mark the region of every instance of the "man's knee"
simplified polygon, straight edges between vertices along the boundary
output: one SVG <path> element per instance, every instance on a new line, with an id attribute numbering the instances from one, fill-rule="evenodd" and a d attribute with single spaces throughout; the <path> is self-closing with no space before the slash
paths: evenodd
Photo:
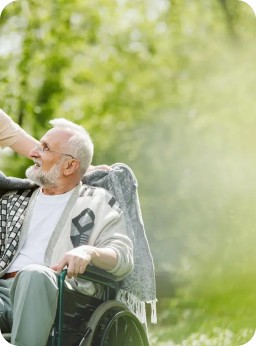
<path id="1" fill-rule="evenodd" d="M 20 271 L 16 276 L 13 282 L 10 293 L 12 302 L 13 310 L 12 344 L 32 345 L 30 344 L 39 345 L 35 340 L 45 338 L 47 339 L 51 328 L 55 318 L 57 308 L 58 294 L 57 274 L 47 267 L 36 265 L 29 265 Z M 33 336 L 29 335 L 29 340 L 27 335 L 31 327 L 34 331 Z M 35 317 L 40 315 L 40 321 Z"/>
<path id="2" fill-rule="evenodd" d="M 28 280 L 28 279 L 36 282 L 40 282 L 50 280 L 52 283 L 57 285 L 57 276 L 55 272 L 53 272 L 53 270 L 48 267 L 40 265 L 34 264 L 32 264 L 25 267 L 20 271 L 18 273 L 15 279 L 16 280 L 23 279 Z"/>
<path id="3" fill-rule="evenodd" d="M 28 292 L 33 292 L 33 291 L 38 293 L 46 290 L 49 294 L 53 293 L 54 295 L 57 294 L 58 288 L 58 283 L 57 274 L 49 268 L 45 266 L 37 265 L 32 264 L 25 267 L 20 271 L 19 271 L 14 280 L 10 292 L 11 300 L 13 300 L 16 289 L 18 288 L 19 294 L 22 293 L 19 291 Z"/>

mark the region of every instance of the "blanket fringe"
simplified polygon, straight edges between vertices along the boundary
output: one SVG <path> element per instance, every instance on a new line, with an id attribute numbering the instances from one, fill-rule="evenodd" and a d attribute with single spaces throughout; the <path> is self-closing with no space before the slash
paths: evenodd
<path id="1" fill-rule="evenodd" d="M 122 289 L 121 288 L 118 292 L 116 299 L 121 302 L 123 303 L 134 313 L 141 323 L 147 326 L 146 309 L 146 303 L 151 305 L 151 323 L 155 324 L 157 323 L 157 319 L 156 304 L 157 300 L 147 301 L 142 301 L 139 299 L 134 295 L 133 294 Z"/>
<path id="2" fill-rule="evenodd" d="M 157 301 L 156 299 L 151 301 L 146 301 L 146 303 L 151 305 L 151 322 L 152 324 L 156 324 L 157 322 L 157 312 L 156 305 Z"/>

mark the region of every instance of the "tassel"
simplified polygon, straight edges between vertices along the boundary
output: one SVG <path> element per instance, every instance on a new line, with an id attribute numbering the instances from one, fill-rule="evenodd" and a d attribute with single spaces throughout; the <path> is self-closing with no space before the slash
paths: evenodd
<path id="1" fill-rule="evenodd" d="M 147 301 L 147 303 L 151 305 L 151 323 L 153 324 L 157 324 L 157 311 L 156 306 L 157 300 L 152 300 L 154 301 Z"/>
<path id="2" fill-rule="evenodd" d="M 125 304 L 131 312 L 133 312 L 140 322 L 144 325 L 146 330 L 147 330 L 146 306 L 146 302 L 151 305 L 151 323 L 157 324 L 157 319 L 156 304 L 157 300 L 149 301 L 145 302 L 140 300 L 134 295 L 131 293 L 124 290 L 120 289 L 117 295 L 116 299 L 121 302 Z"/>

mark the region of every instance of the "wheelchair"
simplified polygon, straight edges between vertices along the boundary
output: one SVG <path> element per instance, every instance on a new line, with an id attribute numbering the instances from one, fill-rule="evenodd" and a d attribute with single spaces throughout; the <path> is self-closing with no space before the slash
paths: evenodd
<path id="1" fill-rule="evenodd" d="M 78 277 L 104 287 L 101 299 L 86 295 L 70 289 L 66 288 L 64 281 L 68 270 L 63 270 L 58 279 L 59 293 L 58 304 L 55 321 L 46 346 L 149 346 L 147 335 L 144 327 L 134 314 L 122 303 L 115 300 L 116 295 L 119 287 L 119 283 L 113 275 L 96 267 L 88 266 L 85 273 Z M 3 334 L 4 338 L 10 342 L 11 334 Z"/>
<path id="2" fill-rule="evenodd" d="M 85 295 L 73 290 L 65 289 L 64 283 L 67 271 L 63 270 L 59 277 L 59 296 L 57 312 L 55 322 L 47 346 L 149 346 L 146 332 L 143 326 L 134 314 L 123 304 L 115 300 L 116 295 L 119 287 L 119 283 L 113 275 L 96 267 L 88 266 L 85 273 L 78 277 L 103 286 L 103 293 L 101 299 Z"/>

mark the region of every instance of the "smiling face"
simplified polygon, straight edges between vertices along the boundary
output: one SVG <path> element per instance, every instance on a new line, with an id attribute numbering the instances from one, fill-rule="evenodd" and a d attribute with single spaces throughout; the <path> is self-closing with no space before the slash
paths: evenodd
<path id="1" fill-rule="evenodd" d="M 44 135 L 40 141 L 41 144 L 37 146 L 30 152 L 30 156 L 33 160 L 35 164 L 27 169 L 26 174 L 27 178 L 28 178 L 36 183 L 41 186 L 57 186 L 59 180 L 62 175 L 63 171 L 63 166 L 66 161 L 70 159 L 68 155 L 62 154 L 63 149 L 61 144 L 67 142 L 71 135 L 68 131 L 53 128 Z"/>

